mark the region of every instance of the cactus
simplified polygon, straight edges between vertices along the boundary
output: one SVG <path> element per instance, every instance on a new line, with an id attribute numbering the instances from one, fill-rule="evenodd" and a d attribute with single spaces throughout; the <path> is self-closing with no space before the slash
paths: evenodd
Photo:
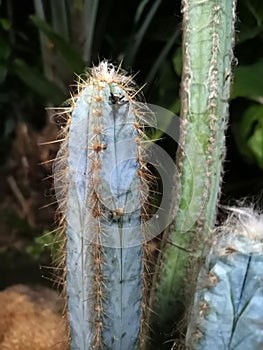
<path id="1" fill-rule="evenodd" d="M 164 234 L 154 279 L 150 301 L 146 301 L 146 272 L 145 223 L 149 213 L 150 176 L 147 165 L 144 128 L 149 111 L 135 100 L 136 90 L 132 79 L 105 61 L 92 69 L 88 79 L 83 82 L 69 112 L 69 118 L 64 131 L 65 136 L 54 168 L 56 189 L 66 233 L 65 260 L 66 289 L 71 349 L 140 349 L 144 347 L 145 324 L 149 322 L 156 336 L 154 348 L 163 348 L 163 342 L 176 323 L 176 332 L 182 331 L 177 322 L 182 318 L 194 292 L 200 267 L 213 233 L 222 175 L 222 163 L 225 152 L 225 130 L 227 122 L 230 85 L 235 13 L 235 0 L 183 0 L 184 31 L 183 50 L 183 67 L 181 101 L 181 125 L 177 161 L 180 177 L 172 192 L 176 192 L 177 208 L 168 208 L 176 212 L 175 221 Z M 232 233 L 220 236 L 220 241 L 216 240 L 218 247 L 210 252 L 200 275 L 186 338 L 186 346 L 191 349 L 203 349 L 213 346 L 212 339 L 216 331 L 215 320 L 225 316 L 219 341 L 223 350 L 227 343 L 231 347 L 250 345 L 258 346 L 261 335 L 258 329 L 260 311 L 252 309 L 258 302 L 261 291 L 251 294 L 256 282 L 246 275 L 252 265 L 261 266 L 260 254 L 254 251 L 261 243 L 251 236 L 237 233 L 239 226 Z M 250 315 L 255 321 L 255 339 L 251 341 L 250 324 L 243 339 L 240 335 Z M 228 292 L 225 296 L 218 293 L 223 284 Z M 153 313 L 144 315 L 148 302 Z M 250 308 L 246 292 L 253 301 Z M 247 250 L 242 250 L 245 241 Z M 230 287 L 237 294 L 230 293 Z M 237 295 L 241 300 L 235 301 Z"/>
<path id="2" fill-rule="evenodd" d="M 146 107 L 143 112 L 141 106 L 135 99 L 137 92 L 132 79 L 104 60 L 99 66 L 93 68 L 88 78 L 81 83 L 78 94 L 74 100 L 70 109 L 68 122 L 64 130 L 65 139 L 60 148 L 54 169 L 55 187 L 63 218 L 66 236 L 65 248 L 67 309 L 70 328 L 70 348 L 74 350 L 103 349 L 137 349 L 143 333 L 144 252 L 144 229 L 143 220 L 148 193 L 148 178 L 149 174 L 144 161 L 144 142 L 146 138 L 144 131 Z"/>
<path id="3" fill-rule="evenodd" d="M 222 161 L 225 153 L 224 145 L 225 141 L 224 132 L 226 127 L 228 112 L 228 101 L 230 86 L 233 38 L 234 34 L 235 0 L 220 0 L 216 1 L 202 0 L 184 0 L 182 9 L 183 15 L 183 70 L 181 92 L 181 132 L 177 162 L 179 168 L 181 192 L 177 194 L 178 198 L 178 208 L 175 222 L 170 228 L 164 237 L 159 262 L 159 266 L 152 296 L 151 307 L 154 311 L 157 327 L 165 332 L 171 331 L 171 325 L 182 317 L 186 300 L 193 290 L 200 260 L 204 254 L 204 248 L 211 235 L 216 215 L 216 209 L 220 191 Z M 159 344 L 164 339 L 158 338 Z"/>
<path id="4" fill-rule="evenodd" d="M 262 241 L 263 231 L 263 216 L 247 208 L 232 208 L 233 213 L 227 221 L 218 229 L 216 238 L 204 265 L 200 272 L 186 337 L 186 345 L 189 350 L 203 350 L 215 348 L 219 350 L 234 349 L 238 350 L 255 349 L 261 349 L 263 342 L 263 332 L 262 328 L 263 310 L 263 245 Z"/>

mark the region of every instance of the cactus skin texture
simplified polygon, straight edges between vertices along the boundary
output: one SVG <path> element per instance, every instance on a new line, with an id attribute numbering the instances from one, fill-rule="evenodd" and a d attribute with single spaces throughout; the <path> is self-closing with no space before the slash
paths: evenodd
<path id="1" fill-rule="evenodd" d="M 90 76 L 80 87 L 78 96 L 73 101 L 67 125 L 64 130 L 65 140 L 62 144 L 54 170 L 55 184 L 60 207 L 65 219 L 66 245 L 66 283 L 67 305 L 70 328 L 70 349 L 75 350 L 103 349 L 132 350 L 139 347 L 143 319 L 144 261 L 143 226 L 142 221 L 144 201 L 147 196 L 147 173 L 143 157 L 143 149 L 142 144 L 145 137 L 143 130 L 144 119 L 134 98 L 137 93 L 131 79 L 104 60 L 98 67 L 92 68 Z"/>
<path id="2" fill-rule="evenodd" d="M 186 337 L 186 347 L 190 350 L 204 350 L 209 349 L 224 350 L 233 349 L 237 350 L 262 349 L 263 339 L 263 330 L 262 326 L 263 314 L 263 245 L 262 241 L 263 233 L 263 216 L 255 213 L 249 209 L 239 209 L 233 208 L 233 213 L 224 225 L 219 228 L 218 236 L 200 272 L 192 309 L 190 315 L 190 320 Z"/>
<path id="3" fill-rule="evenodd" d="M 232 49 L 234 33 L 235 5 L 235 0 L 182 0 L 183 24 L 183 69 L 181 91 L 181 118 L 180 145 L 177 156 L 177 164 L 179 169 L 181 190 L 178 194 L 178 209 L 175 215 L 175 221 L 164 237 L 159 262 L 159 268 L 157 282 L 151 298 L 151 307 L 157 316 L 153 316 L 156 329 L 161 328 L 166 333 L 170 333 L 172 324 L 182 318 L 186 301 L 194 290 L 195 280 L 201 259 L 204 254 L 204 249 L 211 236 L 216 214 L 217 204 L 220 193 L 222 167 L 225 151 L 225 138 L 224 134 L 228 116 L 228 103 L 231 75 Z M 161 342 L 165 340 L 158 337 L 157 341 Z"/>

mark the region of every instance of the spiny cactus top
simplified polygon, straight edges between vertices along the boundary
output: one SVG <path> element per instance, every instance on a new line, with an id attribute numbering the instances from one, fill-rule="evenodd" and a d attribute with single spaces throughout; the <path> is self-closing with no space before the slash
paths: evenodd
<path id="1" fill-rule="evenodd" d="M 137 93 L 132 79 L 104 60 L 96 67 L 92 68 L 89 75 L 79 86 L 79 91 L 70 108 L 68 122 L 64 130 L 65 140 L 61 146 L 54 169 L 55 184 L 60 207 L 65 217 L 66 245 L 66 289 L 68 300 L 68 311 L 70 327 L 70 348 L 83 350 L 94 349 L 137 349 L 141 332 L 143 301 L 143 258 L 144 254 L 143 247 L 144 234 L 143 223 L 148 193 L 149 174 L 144 159 L 144 149 L 143 144 L 146 138 L 144 131 L 147 110 L 134 100 Z"/>

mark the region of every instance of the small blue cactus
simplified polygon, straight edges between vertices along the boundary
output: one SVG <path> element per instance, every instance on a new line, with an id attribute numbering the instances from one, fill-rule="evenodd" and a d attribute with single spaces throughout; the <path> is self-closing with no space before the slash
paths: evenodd
<path id="1" fill-rule="evenodd" d="M 263 234 L 263 216 L 258 214 L 247 208 L 232 208 L 233 212 L 229 219 L 216 232 L 217 237 L 200 272 L 193 304 L 190 314 L 186 339 L 187 349 L 196 350 L 205 350 L 212 349 L 223 350 L 234 349 L 238 350 L 261 349 L 263 342 L 263 330 L 262 326 L 263 314 L 263 244 L 262 240 Z"/>

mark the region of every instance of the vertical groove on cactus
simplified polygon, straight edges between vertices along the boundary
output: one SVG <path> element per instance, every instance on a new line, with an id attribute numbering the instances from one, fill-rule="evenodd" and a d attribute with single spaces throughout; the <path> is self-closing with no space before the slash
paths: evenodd
<path id="1" fill-rule="evenodd" d="M 87 81 L 83 81 L 70 109 L 68 122 L 64 130 L 65 140 L 61 146 L 54 169 L 56 193 L 64 217 L 66 238 L 66 287 L 68 315 L 70 327 L 70 348 L 83 350 L 94 349 L 137 349 L 143 334 L 143 323 L 144 263 L 145 259 L 143 219 L 147 200 L 149 176 L 144 159 L 144 141 L 146 137 L 144 132 L 146 108 L 142 109 L 140 103 L 135 101 L 136 91 L 133 81 L 120 70 L 116 69 L 104 60 L 99 66 L 92 69 Z"/>
<path id="2" fill-rule="evenodd" d="M 263 342 L 262 320 L 263 316 L 263 245 L 262 241 L 263 231 L 263 216 L 255 213 L 247 208 L 232 208 L 232 213 L 226 223 L 219 227 L 216 233 L 218 235 L 200 272 L 193 304 L 191 311 L 186 338 L 186 345 L 188 350 L 206 350 L 214 348 L 215 344 L 218 350 L 235 349 L 239 350 L 254 349 L 261 349 Z"/>
<path id="3" fill-rule="evenodd" d="M 152 298 L 153 308 L 157 315 L 159 326 L 165 330 L 170 329 L 172 323 L 179 319 L 182 315 L 186 298 L 193 290 L 194 284 L 193 277 L 196 273 L 198 266 L 198 262 L 203 255 L 203 251 L 214 224 L 217 203 L 220 191 L 222 159 L 224 158 L 224 135 L 228 113 L 228 101 L 230 86 L 232 54 L 232 49 L 234 34 L 235 0 L 219 0 L 215 1 L 203 0 L 183 0 L 183 70 L 181 92 L 181 133 L 180 146 L 177 156 L 177 164 L 179 168 L 181 192 L 178 196 L 179 206 L 176 216 L 176 221 L 167 234 L 169 239 L 163 239 L 163 253 L 160 257 L 159 281 L 158 289 Z"/>

